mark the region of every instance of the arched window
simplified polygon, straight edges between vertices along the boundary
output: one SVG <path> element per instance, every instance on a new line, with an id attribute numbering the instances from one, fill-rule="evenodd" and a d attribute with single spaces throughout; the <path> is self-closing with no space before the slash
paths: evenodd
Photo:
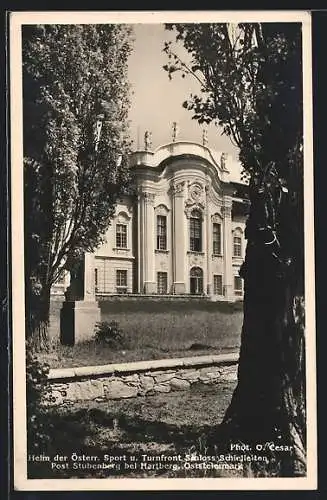
<path id="1" fill-rule="evenodd" d="M 117 217 L 116 222 L 116 248 L 122 249 L 126 249 L 128 248 L 129 240 L 128 229 L 129 223 L 129 219 L 130 219 L 125 212 L 120 212 Z"/>
<path id="2" fill-rule="evenodd" d="M 127 224 L 125 223 L 123 224 L 116 224 L 116 247 L 119 248 L 127 248 Z"/>
<path id="3" fill-rule="evenodd" d="M 212 226 L 213 228 L 212 235 L 213 251 L 213 255 L 221 255 L 222 251 L 221 238 L 221 224 L 216 222 L 214 222 Z"/>
<path id="4" fill-rule="evenodd" d="M 189 223 L 190 239 L 190 250 L 200 252 L 202 251 L 202 216 L 200 210 L 192 210 Z"/>
<path id="5" fill-rule="evenodd" d="M 166 251 L 168 247 L 168 214 L 169 210 L 164 204 L 160 204 L 159 206 L 155 208 L 156 222 L 156 250 L 158 251 L 162 250 Z"/>
<path id="6" fill-rule="evenodd" d="M 157 215 L 157 249 L 160 250 L 166 250 L 167 248 L 167 219 L 166 215 Z"/>
<path id="7" fill-rule="evenodd" d="M 237 296 L 242 296 L 243 294 L 243 287 L 242 278 L 239 276 L 234 276 L 234 294 Z"/>
<path id="8" fill-rule="evenodd" d="M 203 270 L 199 267 L 192 267 L 190 271 L 190 293 L 193 294 L 202 294 L 203 292 Z"/>
<path id="9" fill-rule="evenodd" d="M 238 227 L 233 233 L 233 257 L 236 257 L 241 258 L 243 253 L 242 246 L 242 232 Z"/>

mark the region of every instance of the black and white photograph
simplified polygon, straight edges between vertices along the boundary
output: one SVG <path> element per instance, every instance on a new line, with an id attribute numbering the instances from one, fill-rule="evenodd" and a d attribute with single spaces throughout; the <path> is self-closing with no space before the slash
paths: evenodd
<path id="1" fill-rule="evenodd" d="M 191 12 L 46 12 L 11 12 L 10 17 L 11 206 L 13 371 L 14 481 L 16 490 L 308 490 L 317 488 L 314 230 L 311 61 L 311 16 L 307 11 Z"/>

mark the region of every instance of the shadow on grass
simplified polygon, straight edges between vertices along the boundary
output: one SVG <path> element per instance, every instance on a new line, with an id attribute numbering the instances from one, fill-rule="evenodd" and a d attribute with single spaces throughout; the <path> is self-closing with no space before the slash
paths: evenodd
<path id="1" fill-rule="evenodd" d="M 210 473 L 202 471 L 186 471 L 180 461 L 180 467 L 162 467 L 149 470 L 145 468 L 142 455 L 171 457 L 179 454 L 183 457 L 190 453 L 207 453 L 206 437 L 219 424 L 230 399 L 235 384 L 227 383 L 224 390 L 200 384 L 189 391 L 176 392 L 147 397 L 101 403 L 80 403 L 70 407 L 60 407 L 49 409 L 44 418 L 49 422 L 50 439 L 47 446 L 38 452 L 49 457 L 49 461 L 39 462 L 30 461 L 28 465 L 28 478 L 53 478 L 156 477 L 201 477 Z M 79 461 L 74 466 L 74 454 L 87 457 L 96 456 L 95 464 L 106 464 L 105 455 L 118 457 L 114 468 L 88 469 L 88 461 Z M 53 465 L 55 455 L 68 457 L 63 463 L 68 465 L 64 469 Z M 223 471 L 211 471 L 212 477 L 220 477 Z M 137 463 L 137 468 L 126 468 L 126 464 Z M 162 458 L 161 463 L 168 463 L 168 459 Z"/>
<path id="2" fill-rule="evenodd" d="M 188 477 L 182 466 L 186 454 L 195 453 L 206 453 L 205 437 L 213 429 L 208 425 L 204 425 L 200 428 L 194 425 L 187 425 L 179 426 L 162 422 L 143 421 L 139 416 L 134 418 L 121 416 L 118 420 L 106 415 L 101 411 L 93 411 L 82 410 L 75 413 L 74 416 L 52 415 L 52 422 L 56 429 L 56 437 L 52 440 L 50 446 L 42 452 L 50 458 L 50 462 L 30 462 L 28 469 L 28 478 L 95 478 L 124 477 Z M 166 468 L 162 463 L 170 463 L 168 458 L 161 458 L 161 465 L 153 469 L 146 469 L 140 464 L 152 463 L 149 458 L 144 461 L 144 457 L 172 457 L 181 456 L 180 468 Z M 92 469 L 88 468 L 90 463 L 108 464 L 107 456 L 115 457 L 115 467 L 109 468 Z M 67 457 L 65 461 L 67 469 L 52 468 L 54 457 L 59 455 Z M 76 455 L 80 457 L 98 457 L 90 462 L 84 460 L 75 462 Z M 137 469 L 124 468 L 124 464 L 138 463 Z M 200 477 L 204 474 L 198 473 Z M 214 475 L 217 476 L 217 470 Z"/>

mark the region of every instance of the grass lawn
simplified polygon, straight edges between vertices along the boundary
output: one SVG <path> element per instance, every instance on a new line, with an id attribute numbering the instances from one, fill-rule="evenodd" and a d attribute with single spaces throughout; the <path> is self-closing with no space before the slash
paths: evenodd
<path id="1" fill-rule="evenodd" d="M 178 470 L 141 470 L 142 454 L 154 456 L 181 454 L 182 458 L 188 453 L 207 454 L 206 436 L 212 427 L 220 424 L 230 400 L 236 382 L 223 382 L 212 386 L 197 383 L 188 391 L 178 392 L 116 401 L 75 403 L 73 408 L 60 407 L 48 410 L 50 441 L 41 451 L 52 458 L 57 454 L 68 456 L 68 468 L 63 470 L 52 469 L 50 462 L 28 462 L 28 477 L 33 478 L 67 478 L 96 477 L 100 478 L 121 477 L 192 477 L 236 475 L 236 471 L 187 471 L 182 467 Z M 71 457 L 74 452 L 79 455 L 98 456 L 98 462 L 103 462 L 105 454 L 117 456 L 127 455 L 127 464 L 131 455 L 137 456 L 138 468 L 126 470 L 123 465 L 114 469 L 89 470 L 85 469 L 73 470 Z M 238 470 L 237 476 L 243 476 Z"/>
<path id="2" fill-rule="evenodd" d="M 61 304 L 58 300 L 51 303 L 50 332 L 53 348 L 50 353 L 39 355 L 40 359 L 49 363 L 51 367 L 68 367 L 104 364 L 108 363 L 189 356 L 233 351 L 239 349 L 243 313 L 241 304 L 216 303 L 207 301 L 144 301 L 140 300 L 136 301 L 104 301 L 100 302 L 102 321 L 117 321 L 126 339 L 126 345 L 122 348 L 114 349 L 107 346 L 98 344 L 92 340 L 78 344 L 73 347 L 59 345 L 59 313 Z"/>

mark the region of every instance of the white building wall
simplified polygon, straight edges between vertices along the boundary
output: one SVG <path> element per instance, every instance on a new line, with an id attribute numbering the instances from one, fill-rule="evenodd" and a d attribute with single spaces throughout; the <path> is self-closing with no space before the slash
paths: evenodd
<path id="1" fill-rule="evenodd" d="M 153 236 L 154 240 L 154 248 L 155 258 L 154 260 L 155 272 L 156 292 L 158 292 L 158 273 L 166 273 L 167 279 L 167 294 L 172 293 L 173 286 L 172 267 L 172 212 L 169 198 L 165 192 L 156 196 L 156 200 L 154 208 L 155 228 Z M 157 231 L 157 220 L 158 216 L 162 216 L 166 217 L 166 249 L 158 248 Z M 167 186 L 164 186 L 165 191 L 167 191 Z"/>
<path id="2" fill-rule="evenodd" d="M 101 294 L 114 294 L 122 292 L 122 288 L 117 288 L 117 270 L 127 271 L 127 282 L 126 293 L 132 293 L 133 289 L 133 262 L 126 259 L 113 259 L 109 257 L 99 257 L 95 257 L 95 269 L 97 273 L 96 293 Z"/>
<path id="3" fill-rule="evenodd" d="M 130 199 L 126 198 L 118 202 L 116 207 L 115 214 L 105 235 L 105 241 L 95 252 L 95 256 L 111 257 L 116 258 L 120 256 L 129 257 L 133 257 L 133 226 L 132 228 L 134 213 L 134 208 Z M 127 244 L 126 248 L 117 248 L 116 241 L 116 232 L 117 224 L 125 224 L 127 227 Z"/>
<path id="4" fill-rule="evenodd" d="M 104 242 L 95 252 L 95 266 L 94 277 L 98 294 L 115 294 L 119 292 L 117 288 L 117 271 L 127 271 L 126 293 L 141 293 L 153 294 L 158 293 L 158 273 L 167 273 L 167 294 L 190 294 L 190 272 L 193 267 L 200 267 L 203 272 L 203 294 L 208 295 L 215 300 L 234 300 L 243 296 L 239 289 L 235 295 L 235 277 L 239 277 L 239 270 L 245 256 L 246 241 L 244 237 L 245 225 L 245 217 L 241 216 L 232 219 L 232 195 L 228 185 L 228 172 L 215 165 L 215 160 L 204 147 L 204 158 L 192 156 L 172 158 L 168 166 L 158 169 L 154 158 L 156 153 L 145 152 L 140 160 L 142 168 L 137 174 L 138 196 L 134 199 L 126 197 L 120 200 L 117 204 L 114 217 L 107 231 Z M 189 227 L 191 212 L 196 208 L 202 215 L 202 251 L 191 251 Z M 166 215 L 167 227 L 167 249 L 157 249 L 157 215 Z M 219 255 L 213 253 L 213 223 L 221 224 L 221 251 Z M 124 224 L 127 229 L 127 239 L 125 248 L 117 247 L 117 224 Z M 164 161 L 176 150 L 181 154 L 186 145 L 176 143 L 171 149 L 160 148 L 160 161 Z M 235 234 L 241 237 L 242 251 L 240 256 L 235 256 L 233 240 Z M 221 276 L 222 287 L 221 293 L 217 293 L 214 286 L 215 276 Z M 202 146 L 196 145 L 196 151 L 201 152 Z"/>
<path id="5" fill-rule="evenodd" d="M 243 297 L 243 280 L 239 278 L 239 274 L 240 268 L 245 258 L 246 246 L 247 242 L 245 238 L 245 218 L 240 216 L 233 218 L 232 225 L 232 240 L 236 236 L 241 238 L 241 256 L 235 256 L 233 251 L 232 263 L 233 267 L 233 277 L 234 293 L 234 297 L 240 299 Z M 242 287 L 242 290 L 235 290 L 235 276 Z"/>
<path id="6" fill-rule="evenodd" d="M 135 258 L 133 250 L 134 246 L 133 235 L 133 225 L 135 210 L 129 198 L 126 198 L 119 201 L 116 206 L 115 215 L 105 235 L 105 242 L 95 251 L 95 276 L 97 293 L 113 294 L 117 293 L 117 270 L 127 270 L 127 293 L 132 293 L 133 289 L 133 284 L 134 264 Z M 116 233 L 118 224 L 126 225 L 127 229 L 127 235 L 126 248 L 120 248 L 117 246 Z"/>

